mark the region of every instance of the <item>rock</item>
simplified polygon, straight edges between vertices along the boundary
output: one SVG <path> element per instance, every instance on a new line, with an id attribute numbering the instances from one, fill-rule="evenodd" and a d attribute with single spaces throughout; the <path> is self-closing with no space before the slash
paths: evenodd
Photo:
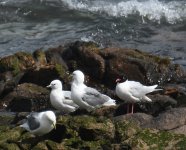
<path id="1" fill-rule="evenodd" d="M 11 124 L 15 117 L 15 113 L 7 112 L 0 112 L 0 126 L 7 125 L 11 125 Z"/>
<path id="2" fill-rule="evenodd" d="M 36 50 L 33 54 L 34 55 L 28 53 L 20 52 L 10 56 L 5 57 L 0 60 L 0 97 L 3 97 L 13 90 L 18 84 L 25 83 L 25 82 L 29 83 L 33 83 L 41 86 L 45 86 L 49 84 L 52 80 L 57 79 L 69 80 L 69 75 L 65 63 L 52 63 L 52 61 L 48 62 L 46 56 L 45 52 L 44 52 L 40 50 Z"/>
<path id="3" fill-rule="evenodd" d="M 23 52 L 20 52 L 16 53 L 16 54 L 5 57 L 0 60 L 0 73 L 3 73 L 7 71 L 12 71 L 13 75 L 17 75 L 18 74 L 22 71 L 29 69 L 35 68 L 35 62 L 31 54 Z"/>
<path id="4" fill-rule="evenodd" d="M 125 48 L 117 49 L 108 48 L 101 51 L 101 56 L 107 60 L 106 72 L 105 72 L 107 80 L 107 81 L 111 81 L 120 75 L 124 75 L 127 79 L 132 80 L 140 81 L 142 83 L 147 84 L 151 84 L 164 83 L 177 80 L 181 77 L 184 76 L 184 71 L 180 66 L 171 64 L 171 61 L 167 58 L 163 58 L 143 52 L 139 51 L 140 50 L 128 49 L 123 49 Z"/>
<path id="5" fill-rule="evenodd" d="M 44 149 L 48 150 L 63 149 L 92 149 L 90 150 L 99 149 L 116 149 L 114 150 L 126 149 L 184 149 L 186 145 L 186 135 L 176 134 L 166 131 L 160 131 L 156 129 L 144 129 L 134 122 L 130 120 L 112 120 L 105 117 L 95 117 L 86 115 L 76 116 L 59 116 L 57 120 L 57 124 L 56 129 L 52 130 L 50 133 L 43 136 L 33 136 L 31 133 L 27 132 L 19 127 L 11 128 L 5 124 L 4 126 L 0 125 L 0 149 L 12 149 L 14 148 L 19 150 L 22 149 Z M 141 115 L 141 120 L 149 120 L 143 118 L 142 119 L 142 114 L 136 114 L 136 118 Z M 125 115 L 129 117 L 134 115 Z"/>
<path id="6" fill-rule="evenodd" d="M 11 141 L 18 141 L 20 139 L 22 130 L 18 127 L 11 129 L 10 127 L 6 126 L 0 126 L 1 133 L 0 136 L 0 145 L 2 145 L 4 143 L 8 142 L 8 140 Z"/>
<path id="7" fill-rule="evenodd" d="M 1 89 L 0 93 L 2 97 L 3 96 L 10 92 L 18 83 L 20 79 L 23 75 L 26 70 L 34 69 L 36 66 L 35 67 L 35 62 L 31 54 L 23 52 L 19 52 L 13 55 L 8 56 L 1 59 L 0 60 L 0 75 Z"/>
<path id="8" fill-rule="evenodd" d="M 186 125 L 182 125 L 184 126 L 178 127 L 176 128 L 171 130 L 171 132 L 178 134 L 182 134 L 186 135 Z"/>
<path id="9" fill-rule="evenodd" d="M 186 136 L 186 130 L 185 126 L 186 124 L 186 120 L 185 116 L 186 108 L 174 108 L 172 109 L 171 109 L 159 114 L 157 117 L 154 117 L 150 115 L 143 113 L 138 113 L 123 115 L 115 117 L 114 118 L 115 121 L 119 121 L 122 122 L 126 121 L 133 122 L 138 125 L 142 128 L 146 128 L 157 129 L 163 131 L 168 131 L 180 134 L 185 134 Z"/>
<path id="10" fill-rule="evenodd" d="M 44 86 L 45 87 L 50 84 L 51 81 L 55 79 L 58 79 L 59 77 L 58 71 L 56 70 L 54 66 L 49 67 L 41 68 L 38 70 L 31 70 L 26 72 L 22 77 L 19 82 L 20 84 L 23 83 L 31 83 L 36 84 L 40 86 Z"/>
<path id="11" fill-rule="evenodd" d="M 149 98 L 152 99 L 152 102 L 149 103 L 147 102 L 138 103 L 136 106 L 136 111 L 138 112 L 142 112 L 153 115 L 153 116 L 157 116 L 160 113 L 166 110 L 173 108 L 177 106 L 177 101 L 169 96 L 157 94 L 153 94 L 155 95 L 148 95 Z"/>
<path id="12" fill-rule="evenodd" d="M 34 57 L 36 62 L 38 63 L 37 66 L 46 66 L 47 64 L 47 62 L 45 52 L 40 49 L 35 51 L 34 50 L 33 57 Z"/>
<path id="13" fill-rule="evenodd" d="M 90 115 L 97 116 L 98 117 L 103 116 L 109 118 L 113 118 L 116 110 L 118 106 L 104 106 L 106 107 L 102 107 L 97 109 L 93 111 L 92 111 Z"/>
<path id="14" fill-rule="evenodd" d="M 147 125 L 145 124 L 150 124 L 152 121 L 153 117 L 150 115 L 143 113 L 133 113 L 135 114 L 130 114 L 118 116 L 114 117 L 114 120 L 117 122 L 123 122 L 127 121 L 132 122 L 141 127 L 143 127 Z"/>
<path id="15" fill-rule="evenodd" d="M 152 122 L 148 124 L 146 124 L 146 127 L 159 129 L 160 130 L 166 130 L 170 131 L 185 125 L 186 123 L 186 119 L 185 115 L 186 111 L 186 108 L 174 108 L 172 109 L 160 114 L 157 117 L 153 118 Z"/>
<path id="16" fill-rule="evenodd" d="M 170 132 L 166 131 L 160 131 L 156 129 L 142 128 L 138 127 L 140 126 L 144 126 L 147 124 L 145 123 L 150 123 L 153 119 L 153 117 L 149 115 L 138 113 L 139 114 L 128 115 L 122 116 L 115 118 L 116 132 L 117 142 L 123 144 L 128 145 L 133 149 L 137 149 L 135 150 L 142 149 L 161 149 L 159 148 L 166 149 L 176 149 L 183 148 L 186 144 L 185 140 L 185 136 L 178 134 L 174 134 Z"/>
<path id="17" fill-rule="evenodd" d="M 186 85 L 183 80 L 183 83 L 179 84 L 168 84 L 164 87 L 165 89 L 165 93 L 163 94 L 168 95 L 174 98 L 177 102 L 177 107 L 185 107 L 186 105 L 185 98 L 186 100 Z"/>
<path id="18" fill-rule="evenodd" d="M 177 135 L 169 132 L 164 131 L 160 131 L 153 129 L 145 129 L 140 131 L 136 134 L 137 135 L 131 137 L 123 142 L 131 146 L 133 150 L 146 149 L 184 149 L 186 145 L 185 139 L 186 140 L 185 136 L 181 135 Z"/>
<path id="19" fill-rule="evenodd" d="M 15 112 L 23 112 L 38 111 L 45 110 L 48 108 L 52 108 L 50 107 L 49 96 L 49 91 L 45 88 L 38 86 L 34 84 L 28 83 L 24 83 L 19 85 L 14 89 L 15 90 L 2 99 L 2 102 L 6 103 L 8 105 L 7 109 L 12 111 Z"/>
<path id="20" fill-rule="evenodd" d="M 47 57 L 49 62 L 58 62 L 58 64 L 67 64 L 69 71 L 73 71 L 77 69 L 81 69 L 83 71 L 88 75 L 95 80 L 99 81 L 99 83 L 103 83 L 113 89 L 115 86 L 115 80 L 122 75 L 131 80 L 139 81 L 145 84 L 150 84 L 150 85 L 159 83 L 163 84 L 164 83 L 171 82 L 180 81 L 180 78 L 183 78 L 185 74 L 184 70 L 178 65 L 172 64 L 170 59 L 153 55 L 133 49 L 117 48 L 108 48 L 100 49 L 95 43 L 91 42 L 81 42 L 77 41 L 77 42 L 69 44 L 63 47 L 62 46 L 46 51 Z"/>

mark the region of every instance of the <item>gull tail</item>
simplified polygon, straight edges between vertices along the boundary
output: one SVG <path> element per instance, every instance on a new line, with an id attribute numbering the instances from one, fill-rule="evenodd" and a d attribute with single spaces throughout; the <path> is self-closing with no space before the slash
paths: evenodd
<path id="1" fill-rule="evenodd" d="M 104 106 L 116 106 L 116 101 L 115 100 L 110 98 L 110 100 L 109 100 L 102 105 Z"/>
<path id="2" fill-rule="evenodd" d="M 163 90 L 164 89 L 156 89 L 158 85 L 152 85 L 154 86 L 150 86 L 148 87 L 150 91 L 151 92 Z"/>
<path id="3" fill-rule="evenodd" d="M 144 97 L 143 95 L 142 100 L 150 102 L 152 102 L 152 101 L 149 97 L 145 96 Z"/>
<path id="4" fill-rule="evenodd" d="M 21 125 L 19 125 L 19 126 L 29 131 L 30 130 L 28 125 L 29 124 L 25 123 Z"/>

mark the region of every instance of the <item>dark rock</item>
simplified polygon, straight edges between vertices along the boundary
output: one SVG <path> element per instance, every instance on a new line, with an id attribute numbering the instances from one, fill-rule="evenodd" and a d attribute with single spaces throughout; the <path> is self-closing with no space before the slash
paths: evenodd
<path id="1" fill-rule="evenodd" d="M 25 84 L 21 84 L 16 87 L 13 92 L 12 92 L 2 99 L 2 101 L 6 103 L 8 105 L 7 109 L 12 111 L 15 112 L 23 112 L 38 111 L 45 110 L 48 108 L 50 108 L 49 95 L 49 91 L 45 88 L 38 86 L 34 84 L 28 83 L 23 83 Z"/>
<path id="2" fill-rule="evenodd" d="M 51 81 L 55 79 L 59 79 L 59 75 L 57 69 L 56 71 L 55 67 L 48 67 L 44 68 L 40 68 L 39 70 L 31 70 L 26 72 L 20 80 L 19 82 L 20 84 L 23 83 L 31 83 L 46 87 L 46 86 L 50 84 Z"/>
<path id="3" fill-rule="evenodd" d="M 152 99 L 152 102 L 148 102 L 144 103 L 146 102 L 138 103 L 136 106 L 136 112 L 142 112 L 153 115 L 153 116 L 157 116 L 160 113 L 168 109 L 170 109 L 176 107 L 177 103 L 178 102 L 174 99 L 170 97 L 165 95 L 155 94 L 153 95 L 148 95 L 149 98 Z"/>
<path id="4" fill-rule="evenodd" d="M 174 98 L 177 102 L 177 107 L 185 107 L 186 105 L 186 100 L 185 102 L 186 96 L 186 85 L 184 82 L 180 84 L 169 84 L 164 87 L 165 89 L 165 90 L 164 94 L 167 95 L 168 95 Z"/>
<path id="5" fill-rule="evenodd" d="M 139 51 L 134 49 L 116 48 L 110 48 L 100 49 L 95 43 L 89 42 L 81 42 L 77 41 L 79 42 L 72 43 L 66 46 L 52 49 L 46 52 L 48 62 L 54 62 L 60 64 L 67 64 L 69 71 L 73 71 L 77 69 L 81 69 L 84 73 L 88 75 L 95 80 L 99 81 L 99 83 L 103 83 L 106 85 L 111 87 L 112 89 L 115 88 L 115 79 L 123 75 L 130 80 L 134 80 L 142 82 L 142 83 L 150 85 L 159 83 L 163 84 L 163 83 L 179 81 L 185 74 L 184 70 L 178 65 L 172 64 L 168 58 L 164 58 L 147 53 Z"/>

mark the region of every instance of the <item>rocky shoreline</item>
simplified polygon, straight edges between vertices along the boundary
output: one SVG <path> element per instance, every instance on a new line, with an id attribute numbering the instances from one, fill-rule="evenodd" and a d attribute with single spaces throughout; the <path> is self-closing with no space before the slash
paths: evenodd
<path id="1" fill-rule="evenodd" d="M 1 112 L 0 117 L 2 118 L 0 122 L 0 149 L 15 149 L 17 150 L 24 149 L 112 149 L 186 149 L 186 119 L 185 115 L 186 111 L 186 72 L 181 66 L 174 64 L 167 58 L 163 58 L 134 49 L 116 48 L 100 48 L 97 44 L 90 42 L 81 42 L 77 42 L 49 49 L 47 51 L 37 50 L 32 54 L 23 52 L 19 52 L 13 55 L 5 57 L 0 59 L 0 106 Z M 86 80 L 87 84 L 98 89 L 103 93 L 105 93 L 117 100 L 117 107 L 107 107 L 101 108 L 89 113 L 80 111 L 65 116 L 59 115 L 58 120 L 57 129 L 45 136 L 41 137 L 32 137 L 31 133 L 26 133 L 18 127 L 20 120 L 26 116 L 26 112 L 47 110 L 52 108 L 49 102 L 49 90 L 45 87 L 54 79 L 60 79 L 63 83 L 64 89 L 70 90 L 70 73 L 78 68 L 86 74 Z M 115 94 L 114 90 L 116 85 L 115 79 L 123 74 L 128 80 L 135 80 L 147 85 L 157 84 L 165 90 L 148 95 L 154 101 L 151 103 L 140 103 L 135 104 L 135 114 L 126 114 L 126 106 Z M 16 115 L 11 115 L 11 112 L 16 112 Z"/>

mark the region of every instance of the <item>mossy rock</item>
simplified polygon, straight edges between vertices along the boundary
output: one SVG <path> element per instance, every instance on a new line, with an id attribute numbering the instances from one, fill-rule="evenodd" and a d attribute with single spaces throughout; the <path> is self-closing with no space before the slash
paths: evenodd
<path id="1" fill-rule="evenodd" d="M 19 146 L 17 144 L 13 143 L 1 143 L 0 148 L 0 149 L 5 150 L 20 150 Z"/>
<path id="2" fill-rule="evenodd" d="M 0 137 L 0 146 L 2 143 L 6 143 L 8 141 L 18 141 L 19 140 L 21 136 L 21 131 L 23 131 L 19 128 L 21 127 L 17 127 L 12 129 L 10 127 L 6 126 L 0 126 L 0 134 L 1 132 Z"/>
<path id="3" fill-rule="evenodd" d="M 81 139 L 89 141 L 99 140 L 104 138 L 106 139 L 110 139 L 110 140 L 114 138 L 115 129 L 114 125 L 110 119 L 104 118 L 100 120 L 99 119 L 95 117 L 89 116 L 83 115 L 85 116 L 76 116 L 72 117 L 70 116 L 66 117 L 62 117 L 58 119 L 59 124 L 62 124 L 66 126 L 68 130 L 69 126 L 71 129 L 76 131 L 81 138 Z"/>
<path id="4" fill-rule="evenodd" d="M 118 121 L 120 122 L 115 122 L 116 133 L 115 137 L 116 135 L 116 139 L 115 140 L 120 143 L 120 142 L 124 141 L 132 136 L 133 136 L 137 133 L 138 133 L 140 129 L 139 126 L 137 126 L 134 122 L 130 121 Z"/>
<path id="5" fill-rule="evenodd" d="M 8 71 L 12 71 L 14 75 L 16 75 L 20 73 L 22 71 L 27 69 L 34 68 L 35 62 L 31 54 L 29 53 L 23 52 L 20 52 L 16 53 L 16 54 L 5 57 L 0 60 L 0 72 L 2 73 Z"/>
<path id="6" fill-rule="evenodd" d="M 46 65 L 47 63 L 45 52 L 40 49 L 35 51 L 34 51 L 33 55 L 37 62 L 39 62 L 40 65 Z"/>
<path id="7" fill-rule="evenodd" d="M 69 73 L 66 67 L 61 64 L 56 63 L 54 66 L 55 69 L 59 77 L 59 78 L 64 79 L 62 80 L 69 83 L 71 80 Z"/>
<path id="8" fill-rule="evenodd" d="M 65 150 L 65 146 L 61 143 L 57 143 L 53 141 L 49 140 L 45 141 L 46 146 L 47 144 L 48 149 L 53 150 Z"/>
<path id="9" fill-rule="evenodd" d="M 11 114 L 6 113 L 8 114 L 2 114 L 4 113 L 0 114 L 0 131 L 3 127 L 4 129 L 4 125 L 10 125 L 15 116 Z"/>
<path id="10" fill-rule="evenodd" d="M 167 131 L 161 131 L 153 129 L 144 129 L 140 131 L 135 135 L 126 140 L 125 143 L 129 144 L 134 149 L 142 150 L 143 149 L 155 150 L 174 149 L 185 149 L 186 143 L 186 136 L 177 134 L 174 134 Z"/>
<path id="11" fill-rule="evenodd" d="M 40 142 L 31 149 L 33 150 L 48 150 L 48 147 L 47 147 L 45 142 Z"/>

